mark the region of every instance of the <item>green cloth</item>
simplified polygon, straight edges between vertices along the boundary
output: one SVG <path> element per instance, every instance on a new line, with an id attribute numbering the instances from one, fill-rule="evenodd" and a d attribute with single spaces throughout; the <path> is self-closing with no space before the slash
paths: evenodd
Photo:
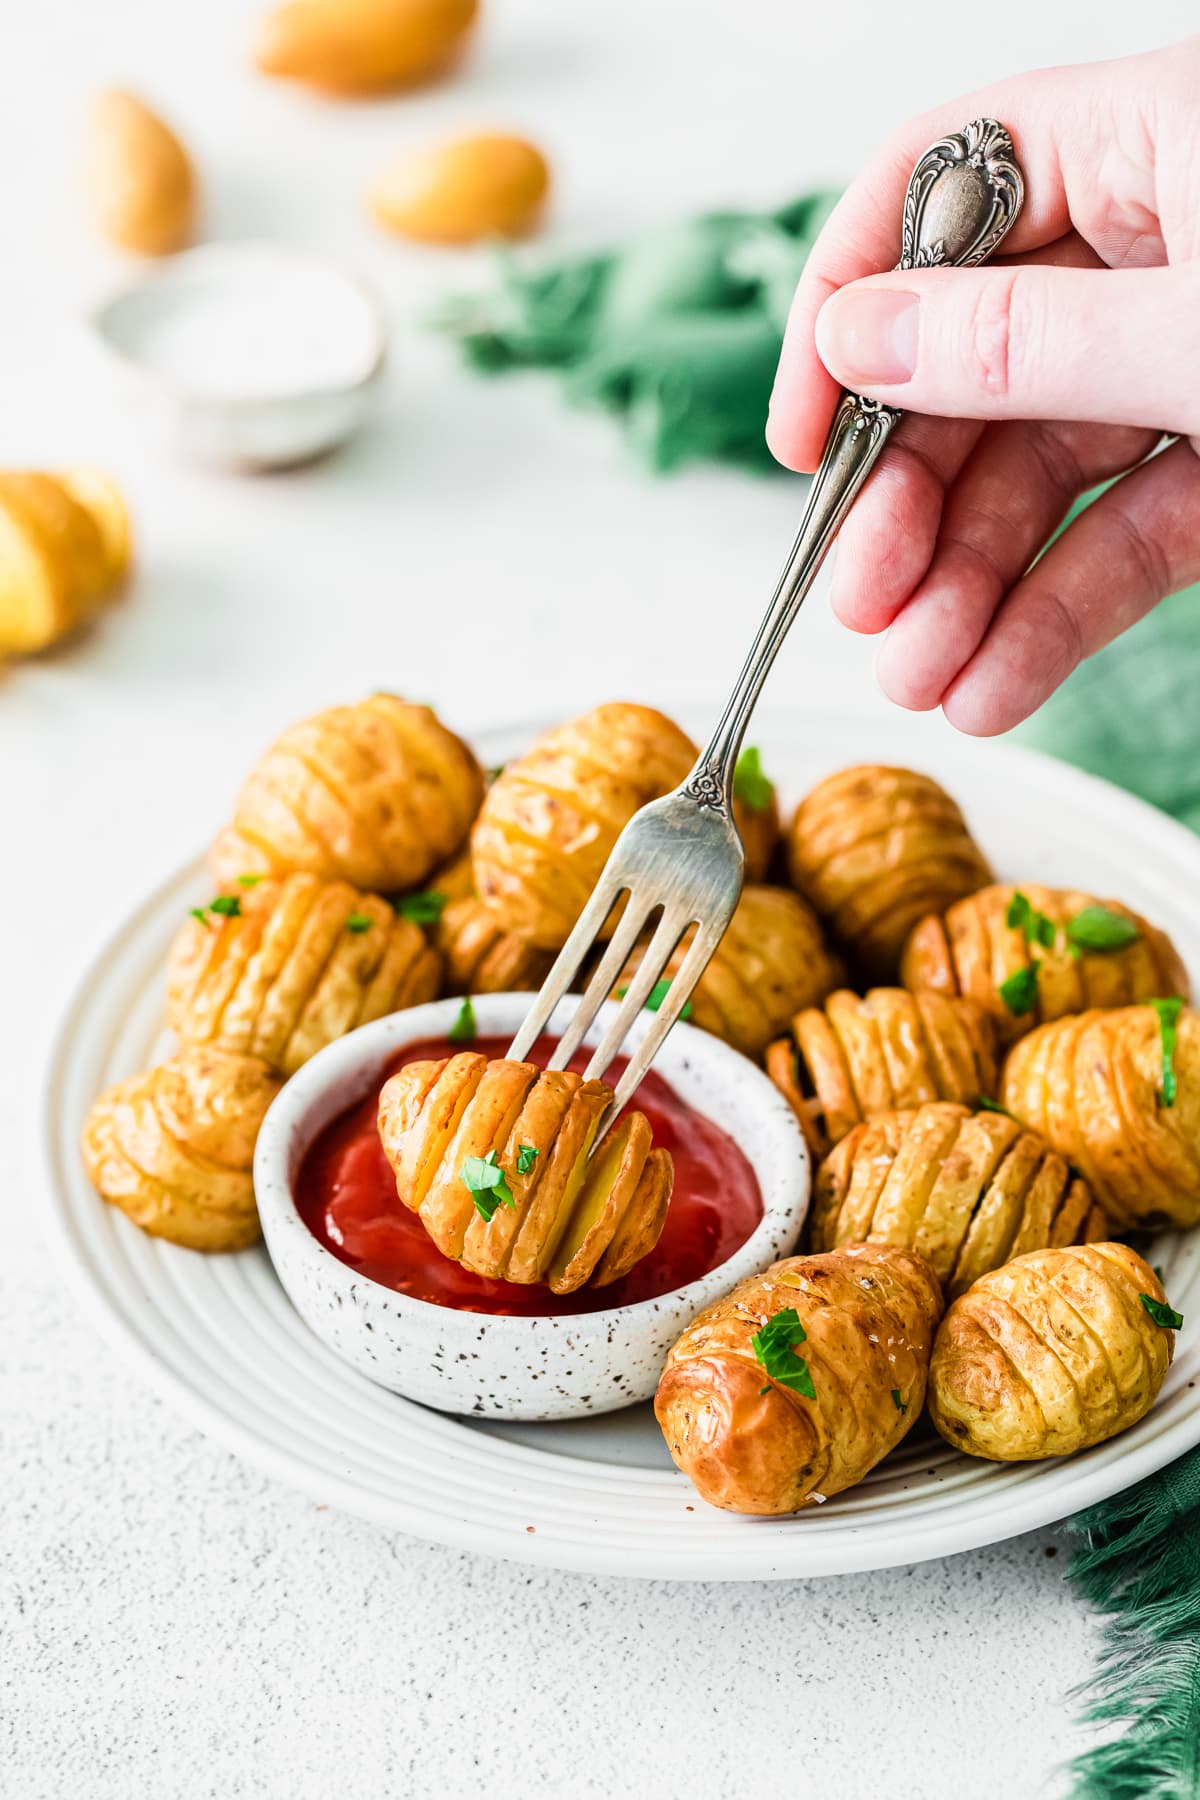
<path id="1" fill-rule="evenodd" d="M 557 371 L 568 401 L 603 409 L 621 421 L 628 442 L 651 469 L 662 472 L 690 459 L 720 460 L 762 470 L 778 470 L 765 444 L 764 425 L 790 299 L 806 256 L 836 196 L 816 193 L 771 213 L 715 213 L 662 228 L 614 251 L 533 267 L 505 252 L 499 259 L 499 287 L 487 296 L 448 302 L 432 322 L 458 339 L 469 365 L 488 373 L 535 367 Z"/>

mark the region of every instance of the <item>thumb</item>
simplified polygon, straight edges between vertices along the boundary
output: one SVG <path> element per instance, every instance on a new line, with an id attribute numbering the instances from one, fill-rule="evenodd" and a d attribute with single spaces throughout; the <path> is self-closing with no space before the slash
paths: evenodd
<path id="1" fill-rule="evenodd" d="M 829 297 L 816 318 L 816 348 L 827 369 L 844 385 L 896 406 L 934 415 L 980 418 L 1048 418 L 1146 426 L 1190 436 L 1200 431 L 1200 263 L 1118 271 L 1034 265 L 973 270 L 937 269 L 870 277 L 848 284 Z"/>

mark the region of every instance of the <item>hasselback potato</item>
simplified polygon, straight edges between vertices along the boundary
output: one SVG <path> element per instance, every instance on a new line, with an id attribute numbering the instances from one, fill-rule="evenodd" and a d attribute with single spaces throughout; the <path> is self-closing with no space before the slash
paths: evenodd
<path id="1" fill-rule="evenodd" d="M 441 993 L 449 996 L 539 989 L 552 964 L 553 954 L 504 929 L 494 911 L 476 894 L 470 856 L 465 852 L 431 879 L 431 888 L 446 902 L 430 935 L 442 961 Z"/>

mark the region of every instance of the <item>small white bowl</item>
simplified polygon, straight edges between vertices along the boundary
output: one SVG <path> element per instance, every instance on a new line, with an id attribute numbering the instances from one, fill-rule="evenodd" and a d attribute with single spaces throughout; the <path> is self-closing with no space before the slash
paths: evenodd
<path id="1" fill-rule="evenodd" d="M 386 329 L 370 292 L 338 267 L 308 253 L 273 244 L 211 244 L 177 255 L 109 299 L 90 318 L 94 335 L 130 385 L 160 445 L 187 459 L 249 471 L 294 465 L 328 452 L 361 424 L 372 404 L 386 359 Z"/>
<path id="2" fill-rule="evenodd" d="M 287 1295 L 309 1327 L 345 1360 L 383 1387 L 444 1411 L 509 1419 L 546 1420 L 603 1413 L 652 1396 L 666 1355 L 681 1330 L 704 1306 L 793 1248 L 807 1211 L 811 1179 L 807 1152 L 790 1107 L 760 1070 L 717 1038 L 684 1024 L 676 1026 L 656 1058 L 656 1069 L 682 1099 L 734 1137 L 755 1169 L 765 1212 L 754 1232 L 723 1265 L 681 1288 L 644 1302 L 583 1314 L 513 1317 L 454 1309 L 409 1297 L 371 1280 L 338 1259 L 313 1236 L 295 1208 L 293 1184 L 307 1150 L 324 1127 L 381 1083 L 386 1066 L 408 1043 L 445 1036 L 460 1011 L 460 1000 L 445 1000 L 408 1010 L 360 1028 L 322 1051 L 293 1076 L 276 1098 L 260 1131 L 255 1159 L 255 1187 L 268 1251 Z M 474 1005 L 480 1035 L 513 1034 L 526 1013 L 531 994 L 477 996 Z M 551 1021 L 551 1033 L 563 1031 L 573 1003 L 568 1000 Z M 637 1022 L 630 1041 L 636 1043 L 650 1016 Z M 608 1006 L 586 1041 L 596 1043 Z"/>

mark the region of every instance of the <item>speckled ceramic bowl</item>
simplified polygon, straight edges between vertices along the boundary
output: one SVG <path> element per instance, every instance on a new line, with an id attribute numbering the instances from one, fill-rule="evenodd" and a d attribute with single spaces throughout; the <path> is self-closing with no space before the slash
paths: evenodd
<path id="1" fill-rule="evenodd" d="M 657 1057 L 656 1068 L 682 1098 L 736 1138 L 754 1167 L 764 1201 L 764 1216 L 753 1234 L 724 1264 L 696 1281 L 649 1301 L 583 1314 L 525 1318 L 456 1310 L 402 1295 L 352 1270 L 318 1242 L 296 1212 L 293 1181 L 309 1146 L 328 1123 L 380 1084 L 386 1066 L 408 1043 L 445 1035 L 459 1013 L 459 1000 L 421 1006 L 362 1027 L 319 1053 L 286 1084 L 269 1111 L 258 1138 L 254 1180 L 269 1255 L 289 1298 L 309 1327 L 344 1359 L 381 1386 L 444 1411 L 530 1420 L 547 1420 L 608 1411 L 651 1397 L 669 1346 L 696 1313 L 740 1279 L 790 1251 L 797 1239 L 809 1200 L 810 1168 L 804 1143 L 788 1105 L 760 1070 L 722 1042 L 688 1025 L 677 1025 Z M 532 996 L 507 994 L 478 997 L 474 1003 L 480 1035 L 515 1033 Z M 552 1033 L 564 1029 L 571 1002 L 551 1022 Z M 604 1013 L 586 1041 L 598 1041 Z"/>

